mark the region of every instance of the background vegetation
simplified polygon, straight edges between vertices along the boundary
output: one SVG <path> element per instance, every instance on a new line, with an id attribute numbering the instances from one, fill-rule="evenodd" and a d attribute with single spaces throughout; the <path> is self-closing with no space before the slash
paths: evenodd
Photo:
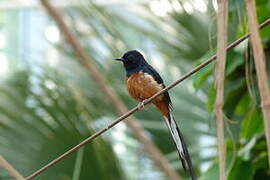
<path id="1" fill-rule="evenodd" d="M 55 23 L 38 5 L 39 1 L 17 1 L 0 1 L 0 154 L 8 160 L 22 175 L 28 175 L 110 122 L 117 117 L 113 107 L 81 65 L 77 61 L 72 49 L 64 41 Z M 122 65 L 112 60 L 128 50 L 133 49 L 141 50 L 148 60 L 160 73 L 167 85 L 216 52 L 216 23 L 215 19 L 216 3 L 210 0 L 154 0 L 150 1 L 140 0 L 128 2 L 119 0 L 110 2 L 104 1 L 71 0 L 67 1 L 52 2 L 64 12 L 66 21 L 92 59 L 96 60 L 97 66 L 130 109 L 137 103 L 129 97 L 125 88 L 125 74 Z M 270 178 L 262 115 L 254 65 L 248 40 L 228 53 L 226 70 L 225 99 L 227 162 L 228 180 L 242 179 L 248 180 L 266 179 Z M 104 135 L 44 173 L 38 179 L 74 180 L 79 179 L 117 180 L 166 179 L 165 174 L 156 168 L 141 144 L 133 136 L 131 131 L 122 122 Z M 214 64 L 211 64 L 174 89 L 170 91 L 174 107 L 174 114 L 187 141 L 197 173 L 201 180 L 218 180 L 215 121 L 213 110 L 215 95 L 213 72 Z M 135 116 L 151 138 L 165 155 L 173 166 L 182 177 L 188 177 L 183 171 L 177 154 L 161 115 L 151 106 L 146 110 L 138 112 Z M 244 0 L 230 1 L 229 14 L 229 41 L 231 42 L 247 32 L 247 24 Z M 259 23 L 270 17 L 270 0 L 256 0 Z M 266 27 L 261 33 L 267 58 L 268 74 L 270 71 L 270 27 Z M 4 169 L 0 167 L 0 179 L 12 179 Z"/>

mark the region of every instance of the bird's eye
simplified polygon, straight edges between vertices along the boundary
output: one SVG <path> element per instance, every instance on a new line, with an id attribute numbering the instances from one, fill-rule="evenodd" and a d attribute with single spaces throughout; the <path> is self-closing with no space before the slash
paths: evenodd
<path id="1" fill-rule="evenodd" d="M 135 56 L 133 55 L 129 55 L 128 58 L 131 62 L 135 62 L 136 60 Z"/>

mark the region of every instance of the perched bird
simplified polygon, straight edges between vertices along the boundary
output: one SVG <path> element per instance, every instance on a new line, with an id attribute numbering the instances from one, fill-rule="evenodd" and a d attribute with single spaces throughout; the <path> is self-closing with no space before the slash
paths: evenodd
<path id="1" fill-rule="evenodd" d="M 140 102 L 139 108 L 143 108 L 145 99 L 149 98 L 164 88 L 165 86 L 161 77 L 157 71 L 153 67 L 147 63 L 145 59 L 141 53 L 135 50 L 127 51 L 121 58 L 116 58 L 116 60 L 123 62 L 124 67 L 126 71 L 126 81 L 127 89 L 129 93 L 132 97 Z M 172 103 L 168 92 L 166 92 L 155 98 L 152 102 L 162 114 L 164 117 L 169 130 L 178 151 L 181 162 L 184 170 L 188 170 L 193 180 L 197 179 L 196 178 L 193 168 L 191 159 L 186 145 L 183 137 L 172 114 Z"/>

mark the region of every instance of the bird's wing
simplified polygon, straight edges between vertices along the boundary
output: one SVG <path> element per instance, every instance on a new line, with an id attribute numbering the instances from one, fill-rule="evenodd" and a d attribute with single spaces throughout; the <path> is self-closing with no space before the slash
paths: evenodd
<path id="1" fill-rule="evenodd" d="M 163 80 L 157 71 L 150 65 L 147 66 L 141 70 L 145 73 L 146 73 L 150 74 L 158 84 L 162 84 L 165 89 L 165 86 Z M 168 92 L 165 92 L 164 94 L 167 102 L 169 105 L 171 109 L 172 105 L 170 97 Z"/>

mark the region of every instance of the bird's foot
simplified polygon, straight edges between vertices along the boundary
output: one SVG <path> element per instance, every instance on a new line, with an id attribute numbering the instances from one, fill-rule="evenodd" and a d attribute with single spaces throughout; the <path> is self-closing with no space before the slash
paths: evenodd
<path id="1" fill-rule="evenodd" d="M 144 100 L 140 102 L 139 101 L 138 108 L 140 110 L 141 110 L 145 108 L 145 100 Z"/>

